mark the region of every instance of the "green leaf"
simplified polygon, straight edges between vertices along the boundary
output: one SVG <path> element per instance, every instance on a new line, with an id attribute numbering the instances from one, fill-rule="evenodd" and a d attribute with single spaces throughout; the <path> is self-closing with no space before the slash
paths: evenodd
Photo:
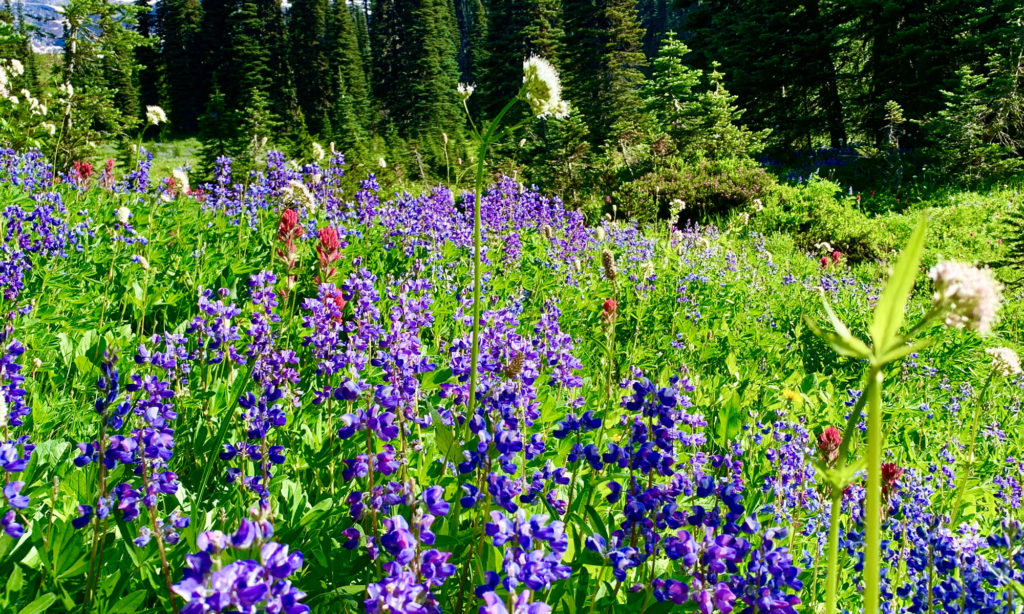
<path id="1" fill-rule="evenodd" d="M 739 394 L 734 390 L 729 390 L 719 410 L 717 435 L 722 446 L 726 447 L 731 439 L 739 433 L 742 427 L 744 420 L 744 415 L 741 409 L 741 400 Z"/>
<path id="2" fill-rule="evenodd" d="M 6 585 L 6 590 L 8 595 L 20 592 L 23 585 L 23 573 L 20 565 L 14 563 L 13 570 L 8 578 Z"/>
<path id="3" fill-rule="evenodd" d="M 889 364 L 906 356 L 914 352 L 917 352 L 929 346 L 935 339 L 925 338 L 910 344 L 904 344 L 897 345 L 887 351 L 883 356 L 881 362 L 884 364 Z"/>
<path id="4" fill-rule="evenodd" d="M 883 350 L 892 346 L 904 322 L 905 316 L 904 310 L 917 276 L 917 272 L 921 259 L 927 223 L 927 218 L 923 215 L 907 243 L 877 304 L 871 326 L 871 335 L 876 349 Z"/>
<path id="5" fill-rule="evenodd" d="M 58 600 L 54 593 L 47 593 L 35 599 L 35 600 L 20 610 L 19 614 L 38 614 L 45 611 Z"/>
<path id="6" fill-rule="evenodd" d="M 135 591 L 124 597 L 118 599 L 116 604 L 110 611 L 111 614 L 131 614 L 139 610 L 145 602 L 148 592 L 144 589 Z"/>
<path id="7" fill-rule="evenodd" d="M 848 333 L 844 336 L 835 332 L 827 332 L 822 329 L 809 317 L 805 316 L 805 322 L 812 333 L 826 341 L 834 351 L 843 356 L 862 359 L 870 357 L 871 351 L 864 342 Z"/>
<path id="8" fill-rule="evenodd" d="M 736 380 L 740 380 L 740 372 L 738 366 L 736 357 L 734 353 L 730 352 L 727 356 L 725 362 L 728 371 Z"/>

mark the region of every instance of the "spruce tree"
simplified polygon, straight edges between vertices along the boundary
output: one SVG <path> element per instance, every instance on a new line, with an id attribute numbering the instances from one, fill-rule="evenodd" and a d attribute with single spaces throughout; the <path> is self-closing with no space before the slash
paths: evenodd
<path id="1" fill-rule="evenodd" d="M 197 84 L 197 75 L 202 75 L 203 61 L 201 44 L 202 34 L 203 9 L 198 0 L 162 0 L 158 10 L 157 31 L 162 42 L 160 52 L 163 68 L 163 81 L 169 116 L 172 125 L 177 132 L 184 134 L 194 134 L 198 128 L 198 120 L 204 109 L 206 92 L 202 78 Z"/>
<path id="2" fill-rule="evenodd" d="M 486 49 L 480 85 L 480 98 L 486 110 L 495 112 L 517 93 L 521 84 L 522 62 L 531 55 L 538 55 L 547 59 L 557 66 L 562 36 L 560 4 L 554 0 L 490 0 L 488 21 L 496 26 L 487 30 Z"/>
<path id="3" fill-rule="evenodd" d="M 157 7 L 155 11 L 151 9 L 148 0 L 136 0 L 135 3 L 141 10 L 138 16 L 137 32 L 151 43 L 136 49 L 136 62 L 138 66 L 138 93 L 141 105 L 159 105 L 161 101 L 160 93 L 161 53 L 158 42 L 157 24 L 158 13 L 162 8 L 163 1 Z"/>
<path id="4" fill-rule="evenodd" d="M 608 26 L 606 48 L 604 60 L 604 82 L 598 93 L 604 112 L 598 125 L 598 138 L 606 136 L 622 141 L 630 141 L 638 137 L 635 130 L 639 123 L 640 89 L 645 81 L 642 70 L 646 65 L 646 59 L 642 47 L 643 32 L 639 24 L 635 0 L 608 0 L 604 15 Z"/>
<path id="5" fill-rule="evenodd" d="M 334 135 L 346 135 L 342 141 L 356 139 L 369 124 L 372 117 L 365 69 L 358 38 L 357 15 L 362 12 L 349 6 L 345 0 L 334 0 L 327 29 L 328 73 L 323 77 L 333 77 L 332 84 L 333 98 L 330 107 Z"/>
<path id="6" fill-rule="evenodd" d="M 330 77 L 332 67 L 329 61 L 331 51 L 328 40 L 328 0 L 292 0 L 288 23 L 291 67 L 294 74 L 296 97 L 308 127 L 312 134 L 317 135 L 329 133 L 331 100 L 338 94 Z M 348 13 L 342 1 L 343 14 Z"/>
<path id="7" fill-rule="evenodd" d="M 604 70 L 606 20 L 604 16 L 605 0 L 563 0 L 563 51 L 560 68 L 566 97 L 572 107 L 574 114 L 580 115 L 588 127 L 588 133 L 593 140 L 597 123 L 604 111 L 601 107 L 601 100 L 594 94 L 601 89 Z"/>

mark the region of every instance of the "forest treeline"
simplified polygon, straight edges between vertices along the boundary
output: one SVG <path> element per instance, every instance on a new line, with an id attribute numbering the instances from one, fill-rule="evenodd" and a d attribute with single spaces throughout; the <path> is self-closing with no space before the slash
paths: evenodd
<path id="1" fill-rule="evenodd" d="M 273 145 L 300 159 L 315 141 L 368 164 L 384 160 L 394 172 L 413 178 L 456 177 L 467 168 L 474 154 L 458 83 L 475 85 L 468 109 L 475 118 L 491 117 L 519 89 L 523 59 L 534 54 L 550 59 L 560 72 L 572 111 L 569 118 L 527 123 L 498 150 L 504 168 L 573 199 L 583 192 L 657 194 L 664 205 L 678 183 L 726 181 L 741 197 L 767 161 L 799 166 L 798 155 L 873 161 L 869 172 L 898 187 L 913 169 L 972 178 L 1016 167 L 1024 140 L 1024 10 L 1016 0 L 679 0 L 314 0 L 144 0 L 124 5 L 98 0 L 71 0 L 63 10 L 63 54 L 51 69 L 43 66 L 26 42 L 34 22 L 20 5 L 7 0 L 0 14 L 10 26 L 0 41 L 0 57 L 18 58 L 25 68 L 10 92 L 22 88 L 39 100 L 52 96 L 49 124 L 42 135 L 9 127 L 3 138 L 15 147 L 48 139 L 66 165 L 92 143 L 115 138 L 130 144 L 145 121 L 147 106 L 162 106 L 170 117 L 160 136 L 200 136 L 206 170 L 220 154 L 244 160 Z"/>

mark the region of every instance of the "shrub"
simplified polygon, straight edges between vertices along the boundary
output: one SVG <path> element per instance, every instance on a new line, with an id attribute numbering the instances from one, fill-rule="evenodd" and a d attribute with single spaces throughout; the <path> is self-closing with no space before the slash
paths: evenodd
<path id="1" fill-rule="evenodd" d="M 780 184 L 773 187 L 763 202 L 763 208 L 752 217 L 752 222 L 756 228 L 765 233 L 784 232 L 792 234 L 797 245 L 806 250 L 813 250 L 816 244 L 826 242 L 852 260 L 862 260 L 878 258 L 887 250 L 884 237 L 878 226 L 872 223 L 867 215 L 853 206 L 853 199 L 842 198 L 840 185 L 813 176 L 810 181 L 795 186 Z"/>
<path id="2" fill-rule="evenodd" d="M 700 160 L 690 163 L 678 163 L 662 168 L 657 168 L 632 181 L 624 183 L 616 194 L 616 203 L 623 214 L 643 222 L 669 217 L 673 201 L 680 201 L 686 204 L 681 213 L 681 219 L 705 218 L 709 215 L 721 214 L 764 198 L 775 184 L 774 179 L 762 168 L 750 159 L 729 158 L 720 160 Z"/>

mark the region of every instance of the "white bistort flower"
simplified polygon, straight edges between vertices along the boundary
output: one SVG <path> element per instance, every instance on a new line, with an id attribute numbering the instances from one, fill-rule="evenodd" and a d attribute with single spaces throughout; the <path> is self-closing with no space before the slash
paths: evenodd
<path id="1" fill-rule="evenodd" d="M 945 313 L 944 321 L 947 326 L 972 329 L 982 334 L 988 333 L 997 319 L 1001 300 L 1002 286 L 994 277 L 990 269 L 977 267 L 963 263 L 947 261 L 936 264 L 928 274 L 933 282 L 933 306 Z"/>
<path id="2" fill-rule="evenodd" d="M 1019 357 L 1015 351 L 1009 348 L 1002 347 L 986 349 L 986 354 L 992 358 L 992 366 L 994 371 L 1001 375 L 1009 377 L 1022 374 L 1022 370 Z"/>
<path id="3" fill-rule="evenodd" d="M 175 168 L 172 172 L 172 178 L 174 179 L 176 187 L 181 194 L 187 194 L 190 190 L 189 178 L 187 172 L 181 168 Z"/>
<path id="4" fill-rule="evenodd" d="M 127 224 L 130 220 L 132 216 L 132 213 L 130 209 L 124 206 L 118 208 L 115 212 L 115 214 L 117 221 L 123 224 Z"/>
<path id="5" fill-rule="evenodd" d="M 458 94 L 462 101 L 467 101 L 471 96 L 475 90 L 475 86 L 471 84 L 459 83 L 457 88 Z"/>
<path id="6" fill-rule="evenodd" d="M 537 56 L 532 56 L 523 62 L 524 74 L 523 80 L 526 100 L 530 105 L 533 113 L 538 118 L 550 117 L 563 118 L 567 116 L 569 111 L 567 103 L 561 99 L 561 85 L 558 73 L 554 66 L 548 61 Z"/>
<path id="7" fill-rule="evenodd" d="M 160 106 L 150 105 L 146 107 L 146 115 L 148 123 L 152 125 L 159 125 L 168 121 L 167 117 L 163 109 Z"/>
<path id="8" fill-rule="evenodd" d="M 325 156 L 325 151 L 321 145 L 316 142 L 312 142 L 312 157 L 314 161 L 318 162 L 322 160 Z"/>

